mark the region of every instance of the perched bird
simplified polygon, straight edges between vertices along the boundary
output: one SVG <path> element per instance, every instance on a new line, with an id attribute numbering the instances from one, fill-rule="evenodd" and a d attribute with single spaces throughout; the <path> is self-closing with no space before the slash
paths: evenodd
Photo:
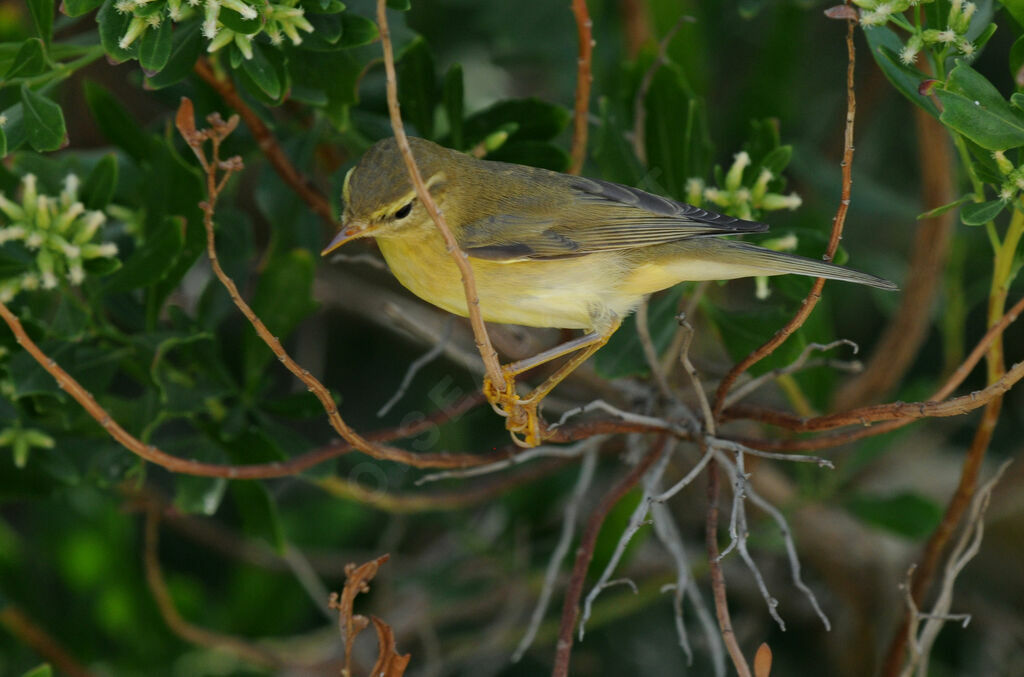
<path id="1" fill-rule="evenodd" d="M 619 184 L 520 165 L 482 160 L 418 138 L 409 138 L 413 154 L 428 189 L 473 267 L 483 320 L 492 322 L 587 330 L 585 335 L 534 357 L 502 367 L 508 385 L 514 385 L 514 375 L 566 354 L 576 353 L 529 396 L 520 399 L 512 388 L 504 394 L 485 380 L 484 389 L 495 408 L 508 418 L 507 427 L 528 446 L 539 444 L 543 435 L 536 405 L 557 383 L 602 346 L 645 296 L 685 281 L 718 280 L 790 273 L 854 282 L 892 290 L 895 284 L 868 274 L 718 236 L 765 232 L 768 225 L 730 217 Z M 460 273 L 431 217 L 417 198 L 395 139 L 388 138 L 373 145 L 345 178 L 343 228 L 323 251 L 325 255 L 355 238 L 374 237 L 392 272 L 405 287 L 426 301 L 463 317 L 468 315 Z"/>

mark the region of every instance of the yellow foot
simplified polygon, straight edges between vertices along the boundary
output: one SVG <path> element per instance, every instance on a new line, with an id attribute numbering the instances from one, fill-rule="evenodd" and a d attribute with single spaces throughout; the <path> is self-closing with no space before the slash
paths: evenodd
<path id="1" fill-rule="evenodd" d="M 542 442 L 546 432 L 546 425 L 539 413 L 539 401 L 534 401 L 530 398 L 520 398 L 516 392 L 514 375 L 503 370 L 506 388 L 504 392 L 500 392 L 485 375 L 483 385 L 483 392 L 496 413 L 506 418 L 506 428 L 510 433 L 513 440 L 518 446 L 529 448 L 538 446 Z"/>

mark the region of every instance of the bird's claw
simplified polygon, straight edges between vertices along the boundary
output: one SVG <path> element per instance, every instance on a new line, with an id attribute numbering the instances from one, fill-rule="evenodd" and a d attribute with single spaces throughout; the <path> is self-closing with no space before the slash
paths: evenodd
<path id="1" fill-rule="evenodd" d="M 532 395 L 522 399 L 516 392 L 514 374 L 503 369 L 505 384 L 505 391 L 499 391 L 489 377 L 485 376 L 482 390 L 495 412 L 506 419 L 506 429 L 510 432 L 513 442 L 521 447 L 530 448 L 540 445 L 548 428 L 539 413 L 539 401 L 534 401 Z"/>

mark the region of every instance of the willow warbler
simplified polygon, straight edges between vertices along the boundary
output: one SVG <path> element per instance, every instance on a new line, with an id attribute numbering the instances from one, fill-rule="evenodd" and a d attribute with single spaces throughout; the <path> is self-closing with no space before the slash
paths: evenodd
<path id="1" fill-rule="evenodd" d="M 537 356 L 503 367 L 509 385 L 514 385 L 514 375 L 560 356 L 577 353 L 525 399 L 510 394 L 503 401 L 494 385 L 485 382 L 485 391 L 498 411 L 508 417 L 508 429 L 524 434 L 524 444 L 537 445 L 543 436 L 535 407 L 548 391 L 607 341 L 624 317 L 637 308 L 644 296 L 685 281 L 718 280 L 790 273 L 855 282 L 885 289 L 896 289 L 894 283 L 861 272 L 716 236 L 765 232 L 767 225 L 730 217 L 622 185 L 520 165 L 481 160 L 416 137 L 408 140 L 428 189 L 474 269 L 482 316 L 490 322 L 587 330 L 585 335 Z M 356 238 L 373 236 L 396 279 L 417 296 L 461 317 L 468 314 L 460 273 L 433 221 L 416 196 L 395 139 L 388 138 L 373 145 L 345 178 L 343 228 L 323 251 L 323 255 Z"/>

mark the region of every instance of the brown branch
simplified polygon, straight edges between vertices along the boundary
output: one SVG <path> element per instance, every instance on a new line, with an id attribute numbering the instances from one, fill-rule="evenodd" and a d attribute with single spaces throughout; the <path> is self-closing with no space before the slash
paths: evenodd
<path id="1" fill-rule="evenodd" d="M 194 67 L 196 74 L 216 91 L 227 104 L 239 114 L 257 143 L 260 149 L 279 176 L 305 203 L 335 231 L 340 227 L 327 198 L 316 189 L 294 166 L 269 128 L 241 96 L 230 79 L 218 77 L 208 60 L 204 57 L 197 60 Z"/>
<path id="2" fill-rule="evenodd" d="M 577 174 L 581 171 L 586 155 L 590 91 L 592 82 L 592 55 L 594 43 L 592 35 L 592 22 L 585 0 L 571 0 L 571 9 L 576 23 L 579 45 L 577 71 L 577 82 L 574 109 L 574 126 L 569 174 Z"/>
<path id="3" fill-rule="evenodd" d="M 76 659 L 51 635 L 17 607 L 13 604 L 6 604 L 0 611 L 0 626 L 4 627 L 19 640 L 31 648 L 42 657 L 56 666 L 57 670 L 72 677 L 93 677 L 93 673 L 89 671 Z"/>
<path id="4" fill-rule="evenodd" d="M 956 214 L 954 210 L 923 221 L 917 229 L 909 269 L 900 305 L 877 343 L 864 371 L 841 388 L 834 399 L 834 409 L 843 410 L 879 399 L 891 390 L 900 381 L 915 359 L 928 331 L 934 301 L 948 256 L 951 237 Z M 946 132 L 939 121 L 919 107 L 914 110 L 918 143 L 918 155 L 922 184 L 922 203 L 925 210 L 950 203 L 957 197 L 953 183 L 954 158 Z"/>
<path id="5" fill-rule="evenodd" d="M 667 453 L 671 446 L 665 447 L 665 436 L 659 436 L 643 459 L 616 485 L 603 497 L 589 519 L 576 552 L 576 557 L 566 593 L 561 618 L 552 677 L 568 677 L 571 652 L 573 641 L 573 631 L 577 621 L 579 601 L 589 566 L 593 556 L 598 536 L 605 519 L 615 505 L 637 484 L 644 474 L 662 453 Z"/>
<path id="6" fill-rule="evenodd" d="M 242 168 L 241 159 L 237 157 L 222 161 L 219 156 L 220 144 L 238 123 L 237 115 L 225 123 L 217 113 L 207 116 L 212 128 L 200 131 L 195 128 L 193 107 L 190 100 L 183 98 L 175 120 L 179 131 L 196 155 L 206 174 L 208 199 L 201 204 L 207 236 L 207 253 L 214 273 L 228 292 L 233 302 L 282 364 L 305 385 L 321 403 L 331 425 L 342 438 L 358 450 L 380 460 L 389 460 L 404 463 L 415 467 L 422 463 L 416 454 L 394 447 L 374 444 L 354 431 L 342 418 L 328 389 L 307 370 L 301 367 L 285 350 L 279 339 L 271 333 L 242 297 L 233 281 L 221 268 L 216 251 L 213 218 L 219 193 L 232 173 Z M 211 156 L 207 158 L 203 146 L 206 141 L 211 141 Z M 219 180 L 217 172 L 224 172 Z"/>
<path id="7" fill-rule="evenodd" d="M 858 22 L 848 17 L 846 42 L 848 59 L 846 86 L 847 90 L 847 106 L 843 158 L 841 162 L 842 173 L 841 198 L 834 220 L 824 259 L 831 262 L 838 247 L 850 203 L 854 146 L 854 125 L 856 106 L 854 87 L 855 54 L 854 31 Z M 714 410 L 715 418 L 719 417 L 724 407 L 726 396 L 738 377 L 753 365 L 769 355 L 791 335 L 802 326 L 820 299 L 825 279 L 817 278 L 796 313 L 786 325 L 776 332 L 774 336 L 733 367 L 721 381 L 716 392 Z"/>
<path id="8" fill-rule="evenodd" d="M 993 384 L 981 390 L 962 396 L 942 401 L 929 401 L 908 403 L 900 402 L 869 406 L 838 413 L 811 418 L 796 417 L 786 413 L 754 408 L 746 409 L 752 418 L 797 432 L 828 430 L 855 424 L 868 425 L 876 422 L 896 420 L 913 420 L 922 418 L 955 416 L 967 413 L 983 406 L 1000 397 L 1024 377 L 1024 361 L 1015 365 Z"/>
<path id="9" fill-rule="evenodd" d="M 283 668 L 287 664 L 282 658 L 267 650 L 234 636 L 219 633 L 194 625 L 183 618 L 176 608 L 163 576 L 158 557 L 159 529 L 159 511 L 154 503 L 146 510 L 144 553 L 144 563 L 147 582 L 163 619 L 175 634 L 190 643 L 210 648 L 229 652 L 246 661 L 258 665 L 274 668 Z"/>
<path id="10" fill-rule="evenodd" d="M 397 94 L 397 82 L 393 51 L 386 15 L 386 0 L 377 0 L 377 17 L 386 71 L 386 87 L 389 113 L 393 130 L 418 198 L 427 210 L 445 241 L 448 250 L 459 269 L 466 299 L 468 312 L 477 348 L 481 355 L 488 378 L 497 392 L 504 393 L 508 387 L 503 376 L 497 354 L 492 344 L 480 311 L 478 294 L 476 289 L 474 273 L 467 256 L 460 248 L 445 219 L 427 188 L 413 156 L 400 115 Z"/>
<path id="11" fill-rule="evenodd" d="M 708 555 L 709 574 L 720 632 L 724 643 L 736 669 L 739 677 L 750 677 L 750 670 L 737 641 L 731 622 L 728 606 L 724 576 L 719 557 L 718 541 L 719 493 L 719 468 L 717 460 L 712 460 L 708 468 L 708 482 L 707 491 L 708 507 L 706 518 L 705 538 Z M 705 447 L 705 442 L 701 442 L 701 447 Z M 702 448 L 702 454 L 707 452 Z"/>

